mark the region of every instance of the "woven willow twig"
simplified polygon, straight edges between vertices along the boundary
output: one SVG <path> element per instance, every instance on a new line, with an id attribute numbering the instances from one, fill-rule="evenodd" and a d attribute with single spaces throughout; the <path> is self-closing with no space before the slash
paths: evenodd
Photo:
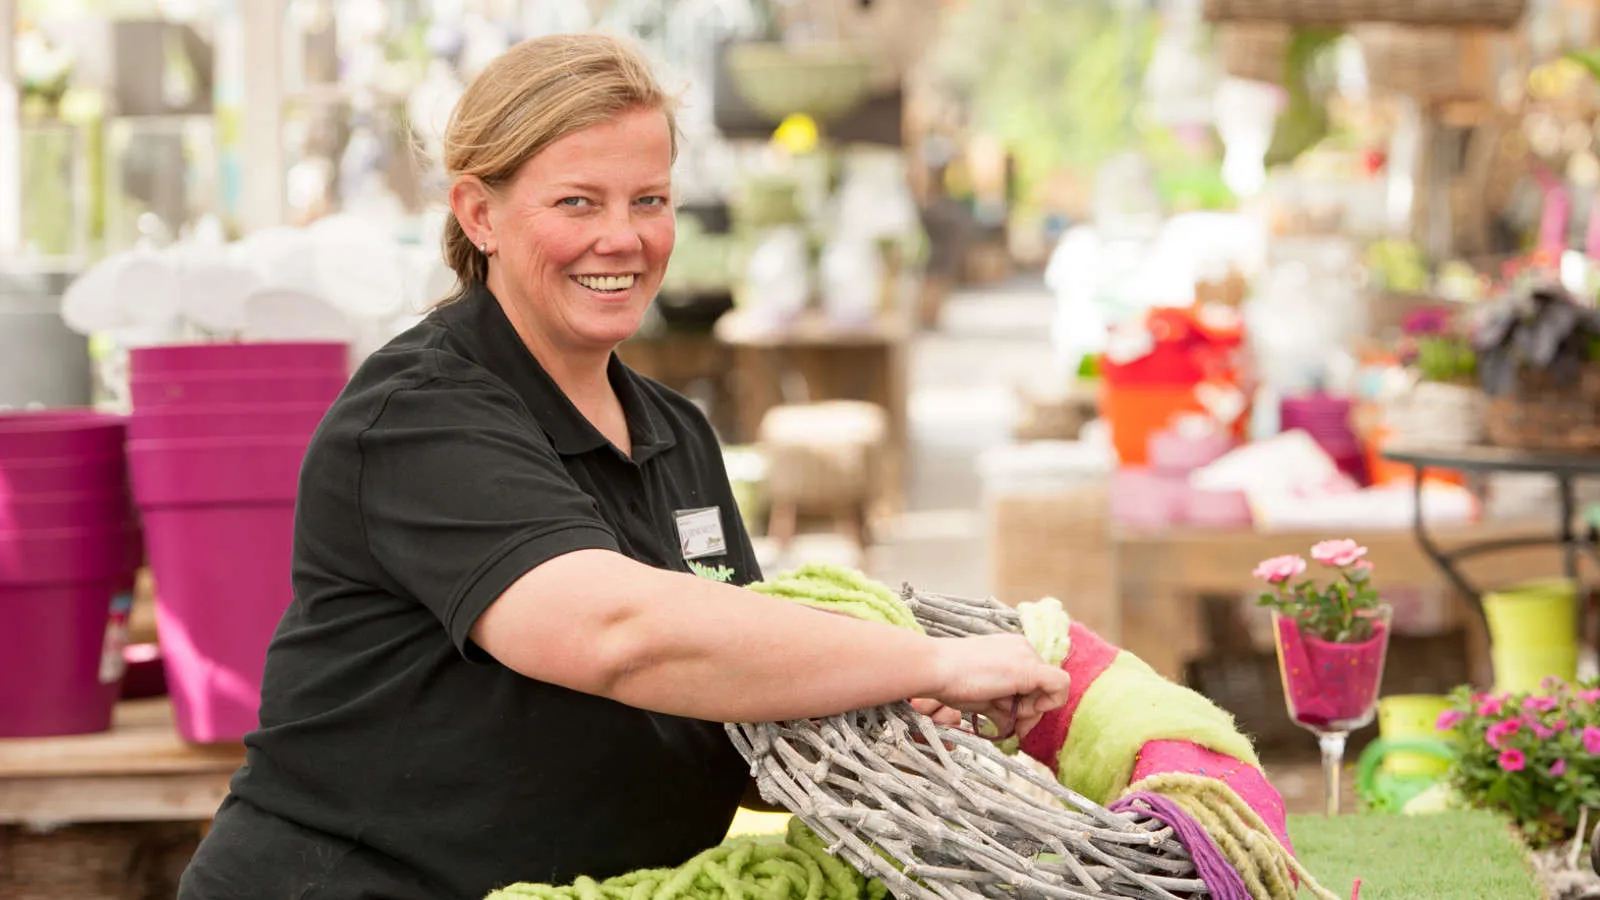
<path id="1" fill-rule="evenodd" d="M 1110 812 L 966 730 L 940 727 L 902 702 L 821 719 L 728 725 L 732 741 L 751 766 L 763 797 L 789 810 L 829 844 L 829 850 L 887 885 L 899 900 L 973 900 L 983 897 L 1011 900 L 1108 900 L 1112 898 L 1167 900 L 1208 896 L 1188 853 L 1163 823 L 1138 814 Z M 933 636 L 959 636 L 1022 631 L 1018 613 L 996 602 L 917 592 L 907 586 L 901 594 L 922 626 Z"/>

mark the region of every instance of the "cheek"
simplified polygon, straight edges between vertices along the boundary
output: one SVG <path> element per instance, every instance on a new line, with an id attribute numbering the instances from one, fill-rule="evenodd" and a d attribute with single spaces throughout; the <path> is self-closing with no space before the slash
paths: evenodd
<path id="1" fill-rule="evenodd" d="M 670 255 L 675 244 L 675 220 L 670 217 L 664 217 L 658 222 L 651 222 L 640 229 L 641 238 L 654 263 L 663 264 Z"/>

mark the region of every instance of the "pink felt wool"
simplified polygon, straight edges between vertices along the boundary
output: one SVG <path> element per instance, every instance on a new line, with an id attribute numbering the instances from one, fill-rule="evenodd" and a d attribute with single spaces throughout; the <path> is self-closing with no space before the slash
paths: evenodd
<path id="1" fill-rule="evenodd" d="M 1071 720 L 1084 695 L 1094 681 L 1115 659 L 1120 650 L 1083 625 L 1075 622 L 1070 625 L 1071 651 L 1060 667 L 1072 677 L 1068 699 L 1065 705 L 1046 714 L 1019 744 L 1020 750 L 1055 771 L 1059 754 L 1066 741 Z"/>
<path id="2" fill-rule="evenodd" d="M 1137 790 L 1140 780 L 1159 774 L 1178 773 L 1199 775 L 1216 779 L 1229 787 L 1252 809 L 1260 816 L 1283 846 L 1292 853 L 1293 849 L 1286 827 L 1286 810 L 1280 794 L 1255 766 L 1184 740 L 1158 740 L 1145 743 L 1136 761 L 1130 783 L 1130 790 Z"/>

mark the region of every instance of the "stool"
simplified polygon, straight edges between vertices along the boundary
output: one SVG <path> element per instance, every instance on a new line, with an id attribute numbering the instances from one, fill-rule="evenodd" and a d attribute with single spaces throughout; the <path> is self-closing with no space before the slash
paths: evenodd
<path id="1" fill-rule="evenodd" d="M 763 416 L 757 438 L 769 462 L 768 479 L 770 506 L 768 533 L 786 551 L 791 544 L 801 512 L 827 514 L 864 550 L 869 545 L 867 511 L 880 468 L 888 430 L 887 413 L 878 405 L 860 401 L 827 401 L 773 407 Z"/>

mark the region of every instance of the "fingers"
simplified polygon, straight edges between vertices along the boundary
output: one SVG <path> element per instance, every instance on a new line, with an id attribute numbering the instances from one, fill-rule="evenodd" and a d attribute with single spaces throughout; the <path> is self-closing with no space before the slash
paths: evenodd
<path id="1" fill-rule="evenodd" d="M 911 706 L 919 713 L 932 719 L 935 724 L 948 727 L 954 727 L 960 723 L 962 714 L 960 710 L 949 707 L 941 703 L 937 700 L 925 698 L 917 698 L 910 701 Z"/>

